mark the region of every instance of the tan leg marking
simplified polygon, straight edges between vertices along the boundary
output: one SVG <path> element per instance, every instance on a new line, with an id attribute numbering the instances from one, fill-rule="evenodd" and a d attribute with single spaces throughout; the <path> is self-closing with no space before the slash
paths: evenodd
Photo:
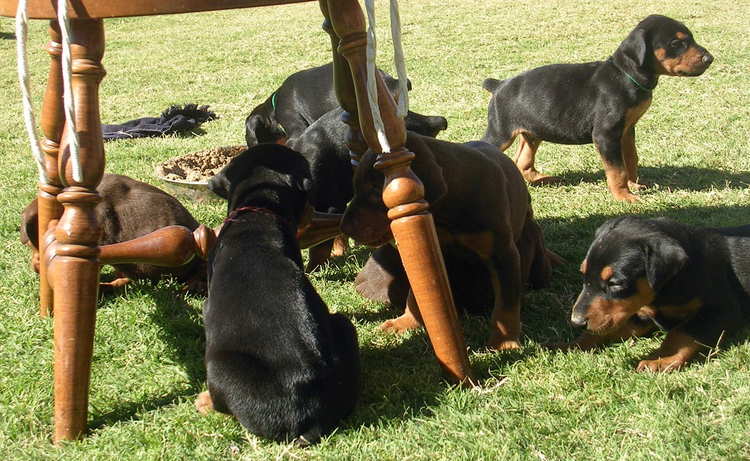
<path id="1" fill-rule="evenodd" d="M 690 336 L 678 330 L 672 330 L 667 335 L 660 348 L 653 353 L 646 359 L 639 362 L 636 369 L 640 371 L 665 372 L 679 370 L 705 346 L 698 343 Z"/>
<path id="2" fill-rule="evenodd" d="M 497 350 L 508 350 L 520 348 L 520 303 L 508 309 L 503 305 L 501 289 L 497 272 L 494 268 L 488 265 L 494 293 L 494 305 L 491 317 L 491 332 L 487 343 L 490 348 Z"/>
<path id="3" fill-rule="evenodd" d="M 379 329 L 388 333 L 401 334 L 409 330 L 419 328 L 423 326 L 421 315 L 412 291 L 410 290 L 407 298 L 405 310 L 403 314 L 397 318 L 388 320 L 381 324 Z"/>
<path id="4" fill-rule="evenodd" d="M 543 174 L 537 171 L 534 166 L 536 153 L 541 141 L 525 133 L 521 133 L 521 135 L 515 161 L 518 168 L 527 182 L 532 185 L 538 185 L 555 183 L 561 181 L 556 177 Z"/>
<path id="5" fill-rule="evenodd" d="M 214 411 L 213 403 L 209 391 L 204 391 L 199 394 L 195 400 L 194 404 L 198 412 L 204 415 Z"/>

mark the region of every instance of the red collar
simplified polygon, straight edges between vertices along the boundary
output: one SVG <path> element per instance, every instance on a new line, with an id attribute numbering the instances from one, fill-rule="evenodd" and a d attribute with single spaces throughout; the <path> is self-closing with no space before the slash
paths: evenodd
<path id="1" fill-rule="evenodd" d="M 224 221 L 224 223 L 237 221 L 238 216 L 246 212 L 266 214 L 278 218 L 283 222 L 287 222 L 286 218 L 279 215 L 273 211 L 267 208 L 251 206 L 244 206 L 233 210 L 229 213 L 227 217 Z"/>

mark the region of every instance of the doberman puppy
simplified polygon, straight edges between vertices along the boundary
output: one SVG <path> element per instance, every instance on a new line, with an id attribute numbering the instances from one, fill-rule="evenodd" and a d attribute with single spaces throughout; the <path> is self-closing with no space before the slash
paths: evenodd
<path id="1" fill-rule="evenodd" d="M 668 332 L 660 348 L 637 365 L 639 371 L 667 371 L 679 369 L 699 352 L 717 345 L 724 333 L 732 333 L 745 323 L 750 312 L 750 226 L 726 228 L 696 228 L 664 218 L 650 219 L 630 216 L 612 219 L 600 226 L 581 266 L 584 280 L 583 288 L 572 310 L 571 321 L 575 326 L 587 326 L 588 330 L 572 344 L 585 350 L 626 337 L 645 335 L 658 326 Z"/>
<path id="2" fill-rule="evenodd" d="M 325 65 L 297 72 L 289 76 L 276 91 L 269 96 L 264 102 L 254 108 L 246 120 L 246 142 L 249 147 L 260 143 L 284 143 L 288 139 L 300 136 L 306 128 L 325 114 L 339 106 L 333 83 L 333 64 L 329 63 Z M 405 119 L 406 128 L 434 138 L 442 130 L 447 129 L 447 119 L 439 116 L 426 116 L 409 111 Z M 392 95 L 396 96 L 399 91 L 398 80 L 381 71 L 385 83 Z M 408 81 L 408 90 L 412 84 Z"/>
<path id="3" fill-rule="evenodd" d="M 181 225 L 195 231 L 199 224 L 177 199 L 158 188 L 122 175 L 104 174 L 97 190 L 102 199 L 95 208 L 95 213 L 101 228 L 100 245 L 112 244 L 131 240 L 170 225 Z M 114 264 L 118 277 L 110 282 L 102 282 L 99 287 L 104 291 L 123 286 L 135 279 L 146 279 L 155 281 L 166 275 L 173 276 L 193 291 L 205 292 L 206 276 L 206 263 L 199 258 L 194 258 L 189 264 L 179 267 L 160 267 L 147 264 Z M 22 224 L 20 230 L 20 240 L 32 249 L 32 266 L 37 273 L 39 269 L 39 255 L 38 214 L 37 200 L 35 198 L 22 213 Z"/>
<path id="4" fill-rule="evenodd" d="M 443 141 L 407 132 L 406 147 L 416 154 L 411 167 L 425 185 L 425 198 L 429 203 L 436 225 L 441 246 L 459 245 L 479 256 L 490 271 L 494 296 L 489 346 L 499 350 L 519 347 L 521 294 L 524 279 L 541 280 L 535 285 L 542 285 L 549 279 L 550 261 L 544 246 L 541 229 L 534 220 L 528 192 L 523 179 L 513 163 L 493 146 L 479 142 L 460 144 Z M 383 174 L 372 167 L 377 157 L 372 151 L 363 156 L 354 176 L 354 196 L 343 217 L 341 229 L 358 242 L 372 246 L 381 246 L 393 239 L 385 206 L 382 200 Z M 383 325 L 383 329 L 399 331 L 419 326 L 421 322 L 411 295 L 404 315 Z"/>
<path id="5" fill-rule="evenodd" d="M 232 160 L 223 171 L 224 181 L 209 182 L 211 188 L 224 188 L 217 194 L 227 196 L 229 213 L 209 258 L 208 284 L 209 292 L 204 308 L 208 391 L 200 394 L 195 406 L 203 412 L 213 409 L 234 415 L 244 427 L 254 434 L 277 441 L 293 440 L 302 444 L 313 443 L 334 429 L 339 422 L 353 410 L 359 391 L 359 360 L 356 330 L 348 319 L 340 314 L 330 314 L 327 307 L 305 275 L 296 234 L 299 223 L 309 218 L 308 192 L 312 186 L 308 163 L 300 154 L 280 145 L 263 144 L 249 149 Z"/>
<path id="6" fill-rule="evenodd" d="M 635 125 L 649 107 L 659 76 L 697 76 L 702 74 L 713 61 L 712 55 L 694 41 L 692 34 L 683 24 L 665 16 L 651 15 L 640 22 L 608 60 L 578 64 L 554 64 L 533 69 L 507 80 L 485 79 L 483 87 L 492 94 L 488 111 L 488 126 L 483 140 L 506 150 L 517 136 L 521 137 L 515 161 L 527 181 L 534 184 L 558 179 L 539 173 L 534 166 L 535 155 L 542 141 L 564 144 L 583 144 L 594 143 L 603 161 L 608 186 L 615 199 L 632 202 L 637 199 L 630 190 L 646 187 L 638 183 L 637 165 L 638 159 L 635 143 Z"/>

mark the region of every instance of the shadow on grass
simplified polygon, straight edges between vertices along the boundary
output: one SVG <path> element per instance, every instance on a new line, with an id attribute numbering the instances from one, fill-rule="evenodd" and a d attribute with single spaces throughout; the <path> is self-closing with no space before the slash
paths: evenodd
<path id="1" fill-rule="evenodd" d="M 746 172 L 732 173 L 716 169 L 687 166 L 683 167 L 639 167 L 639 179 L 646 184 L 659 184 L 660 189 L 676 189 L 692 191 L 701 191 L 708 190 L 714 187 L 719 188 L 744 189 L 750 185 L 750 171 Z M 557 176 L 561 179 L 560 185 L 573 185 L 581 183 L 605 183 L 604 171 L 567 171 Z M 554 185 L 543 187 L 556 187 Z"/>
<path id="2" fill-rule="evenodd" d="M 135 402 L 123 402 L 114 410 L 94 418 L 89 424 L 92 429 L 113 424 L 119 421 L 138 419 L 137 415 L 174 403 L 180 399 L 197 394 L 206 378 L 205 368 L 203 359 L 205 340 L 200 311 L 188 303 L 180 284 L 172 283 L 153 283 L 145 282 L 138 290 L 153 301 L 156 307 L 149 315 L 154 324 L 158 325 L 167 351 L 163 361 L 167 363 L 176 363 L 181 365 L 187 376 L 189 387 L 175 387 L 148 399 Z"/>
<path id="3" fill-rule="evenodd" d="M 429 414 L 431 406 L 438 404 L 440 394 L 447 389 L 444 377 L 436 362 L 426 334 L 421 329 L 398 340 L 376 338 L 360 346 L 363 390 L 359 405 L 342 426 L 343 430 L 382 423 L 391 424 Z M 620 214 L 598 214 L 572 220 L 540 219 L 547 242 L 552 249 L 565 248 L 561 252 L 571 263 L 555 268 L 551 287 L 525 294 L 523 317 L 525 340 L 540 343 L 568 341 L 578 335 L 567 323 L 570 308 L 581 284 L 578 263 L 585 254 L 595 229 L 605 221 Z M 159 307 L 150 314 L 153 322 L 160 326 L 168 351 L 167 360 L 181 364 L 187 374 L 190 385 L 187 389 L 175 389 L 145 401 L 124 403 L 114 411 L 97 417 L 90 425 L 94 428 L 135 417 L 139 413 L 152 410 L 196 394 L 206 379 L 203 361 L 204 337 L 200 311 L 189 304 L 177 286 L 157 284 L 143 290 Z M 506 365 L 534 356 L 540 349 L 527 346 L 515 351 L 482 354 L 489 330 L 487 315 L 462 315 L 461 320 L 467 344 L 476 354 L 471 354 L 474 376 L 481 381 Z M 676 208 L 643 215 L 651 217 L 664 216 L 689 224 L 708 226 L 730 226 L 746 223 L 750 210 L 749 206 Z M 400 309 L 390 307 L 371 314 L 357 314 L 357 318 L 369 322 L 380 322 L 399 314 Z M 371 251 L 365 248 L 355 248 L 351 256 L 361 267 Z M 742 333 L 726 339 L 725 345 L 734 344 L 745 337 Z M 342 277 L 341 282 L 350 282 L 350 277 Z"/>
<path id="4" fill-rule="evenodd" d="M 7 40 L 14 40 L 17 38 L 16 37 L 15 33 L 9 32 L 1 32 L 0 30 L 0 39 Z"/>

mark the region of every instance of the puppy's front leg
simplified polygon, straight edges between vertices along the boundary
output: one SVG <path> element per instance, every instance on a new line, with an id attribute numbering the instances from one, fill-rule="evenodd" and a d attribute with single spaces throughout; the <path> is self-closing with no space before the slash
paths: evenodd
<path id="1" fill-rule="evenodd" d="M 622 132 L 622 126 L 618 123 L 615 127 L 604 129 L 595 130 L 592 137 L 595 145 L 601 156 L 604 166 L 608 186 L 610 191 L 616 200 L 625 201 L 632 203 L 636 202 L 638 198 L 630 192 L 628 185 L 628 172 L 623 158 L 621 142 Z"/>
<path id="2" fill-rule="evenodd" d="M 401 334 L 409 330 L 419 328 L 423 326 L 421 314 L 412 291 L 410 289 L 408 294 L 404 313 L 400 316 L 394 319 L 387 320 L 380 326 L 380 330 L 391 333 Z"/>
<path id="3" fill-rule="evenodd" d="M 630 128 L 624 131 L 621 141 L 621 149 L 624 162 L 626 167 L 628 179 L 628 187 L 633 190 L 640 190 L 645 189 L 649 186 L 638 182 L 638 156 L 635 141 L 635 127 L 631 126 Z"/>
<path id="4" fill-rule="evenodd" d="M 674 329 L 669 332 L 660 347 L 646 359 L 640 361 L 637 367 L 637 371 L 665 372 L 679 370 L 705 346 L 699 343 L 696 339 L 679 329 Z"/>

